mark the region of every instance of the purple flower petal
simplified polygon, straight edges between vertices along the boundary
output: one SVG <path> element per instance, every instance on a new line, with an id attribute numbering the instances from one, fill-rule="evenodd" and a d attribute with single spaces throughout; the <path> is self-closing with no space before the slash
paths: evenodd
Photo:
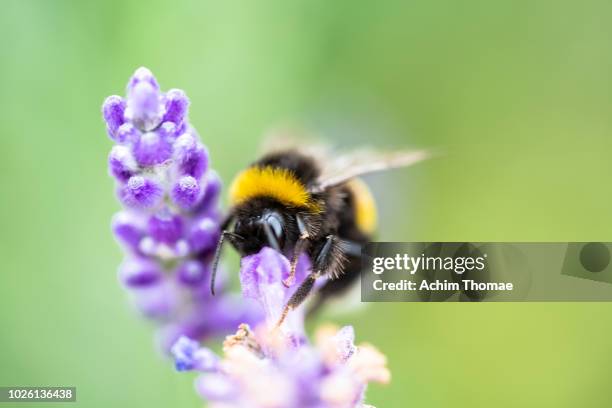
<path id="1" fill-rule="evenodd" d="M 239 396 L 239 390 L 236 385 L 226 376 L 222 374 L 210 373 L 212 374 L 205 374 L 198 377 L 195 381 L 195 387 L 198 394 L 203 398 L 212 401 L 229 401 Z"/>
<path id="2" fill-rule="evenodd" d="M 281 254 L 271 248 L 264 247 L 259 253 L 242 258 L 240 274 L 240 280 L 242 289 L 242 293 L 244 297 L 256 300 L 261 306 L 269 324 L 275 324 L 280 317 L 287 300 L 287 291 L 282 282 L 283 277 L 289 273 L 290 267 L 289 261 Z M 296 317 L 298 313 L 291 313 L 286 322 Z"/>
<path id="3" fill-rule="evenodd" d="M 240 279 L 243 296 L 247 298 L 255 299 L 261 307 L 266 318 L 267 324 L 271 326 L 276 325 L 289 299 L 298 287 L 302 280 L 297 280 L 292 287 L 286 288 L 282 281 L 290 274 L 290 263 L 288 259 L 272 248 L 264 247 L 259 253 L 242 258 L 241 262 Z M 286 335 L 296 339 L 295 346 L 299 345 L 299 340 L 304 336 L 304 328 L 303 324 L 304 310 L 303 306 L 292 311 L 287 316 L 281 328 Z M 303 255 L 298 262 L 296 273 L 296 278 L 305 277 L 309 263 L 303 261 Z"/>
<path id="4" fill-rule="evenodd" d="M 241 283 L 243 296 L 259 300 L 265 295 L 261 290 L 266 286 L 272 284 L 281 283 L 283 276 L 288 276 L 290 269 L 289 261 L 281 254 L 269 247 L 263 247 L 259 253 L 242 258 L 241 263 L 240 279 Z"/>
<path id="5" fill-rule="evenodd" d="M 125 185 L 120 188 L 119 192 L 119 196 L 121 200 L 126 206 L 134 208 L 151 208 L 159 203 L 163 195 L 163 189 L 155 182 L 140 176 L 132 176 Z"/>
<path id="6" fill-rule="evenodd" d="M 200 197 L 200 188 L 199 184 L 195 178 L 191 176 L 182 176 L 173 187 L 171 193 L 172 198 L 175 204 L 184 209 L 191 209 L 197 204 Z"/>
<path id="7" fill-rule="evenodd" d="M 356 351 L 356 347 L 354 343 L 355 337 L 354 330 L 352 326 L 344 326 L 337 332 L 333 339 L 336 346 L 337 352 L 342 362 L 346 362 Z"/>

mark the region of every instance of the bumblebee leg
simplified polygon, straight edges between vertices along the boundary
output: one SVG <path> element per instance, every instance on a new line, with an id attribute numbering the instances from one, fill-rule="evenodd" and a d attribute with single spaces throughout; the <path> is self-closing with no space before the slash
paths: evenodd
<path id="1" fill-rule="evenodd" d="M 287 304 L 284 308 L 280 318 L 276 325 L 277 329 L 283 322 L 287 316 L 290 311 L 296 308 L 306 299 L 308 295 L 311 291 L 317 278 L 320 276 L 320 272 L 313 272 L 306 277 L 306 278 L 300 285 L 294 294 L 292 295 Z"/>
<path id="2" fill-rule="evenodd" d="M 299 214 L 296 217 L 296 221 L 300 235 L 294 247 L 293 256 L 292 256 L 290 273 L 287 279 L 283 280 L 284 287 L 289 287 L 294 284 L 296 268 L 298 260 L 300 254 L 304 249 L 310 237 L 304 223 Z"/>
<path id="3" fill-rule="evenodd" d="M 338 240 L 332 235 L 327 235 L 323 244 L 313 263 L 312 271 L 300 285 L 291 297 L 286 305 L 276 326 L 279 327 L 283 322 L 289 312 L 301 305 L 311 292 L 317 278 L 319 278 L 324 271 L 327 272 L 334 263 L 333 257 L 341 250 Z"/>

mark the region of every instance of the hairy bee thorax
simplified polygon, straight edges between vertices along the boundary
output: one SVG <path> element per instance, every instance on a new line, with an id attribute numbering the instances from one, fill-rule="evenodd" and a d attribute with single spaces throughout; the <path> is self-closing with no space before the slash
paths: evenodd
<path id="1" fill-rule="evenodd" d="M 272 166 L 263 166 L 255 165 L 239 173 L 233 182 L 230 188 L 230 203 L 233 205 L 239 205 L 248 201 L 254 198 L 263 197 L 271 198 L 289 207 L 299 208 L 303 208 L 312 213 L 320 213 L 323 209 L 321 204 L 308 190 L 299 178 L 289 169 Z"/>

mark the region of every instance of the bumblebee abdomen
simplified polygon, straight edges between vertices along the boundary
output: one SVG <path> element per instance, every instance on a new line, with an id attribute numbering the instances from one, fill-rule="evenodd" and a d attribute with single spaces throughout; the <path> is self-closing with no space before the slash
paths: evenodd
<path id="1" fill-rule="evenodd" d="M 377 213 L 375 200 L 369 188 L 362 180 L 356 178 L 349 181 L 346 185 L 351 193 L 353 200 L 353 209 L 355 220 L 355 224 L 361 232 L 367 235 L 371 235 L 375 230 L 377 226 Z"/>

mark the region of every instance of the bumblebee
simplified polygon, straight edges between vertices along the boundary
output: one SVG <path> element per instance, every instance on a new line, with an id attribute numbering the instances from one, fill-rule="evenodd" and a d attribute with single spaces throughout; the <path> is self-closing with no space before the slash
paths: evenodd
<path id="1" fill-rule="evenodd" d="M 282 148 L 266 154 L 237 175 L 230 187 L 229 196 L 231 207 L 222 225 L 222 232 L 216 248 L 211 279 L 211 291 L 213 295 L 217 267 L 224 242 L 228 240 L 242 257 L 259 252 L 266 245 L 288 256 L 291 265 L 290 276 L 282 283 L 287 286 L 294 285 L 296 265 L 300 254 L 305 252 L 311 260 L 312 270 L 290 298 L 277 325 L 280 325 L 289 311 L 299 306 L 310 294 L 317 279 L 325 275 L 330 279 L 318 289 L 315 309 L 329 297 L 341 293 L 358 278 L 361 268 L 361 249 L 371 238 L 376 226 L 376 210 L 374 200 L 368 188 L 358 177 L 365 174 L 410 165 L 425 159 L 428 154 L 423 151 L 403 152 L 384 154 L 365 151 L 342 155 L 335 159 L 323 159 L 323 151 L 310 148 Z"/>

